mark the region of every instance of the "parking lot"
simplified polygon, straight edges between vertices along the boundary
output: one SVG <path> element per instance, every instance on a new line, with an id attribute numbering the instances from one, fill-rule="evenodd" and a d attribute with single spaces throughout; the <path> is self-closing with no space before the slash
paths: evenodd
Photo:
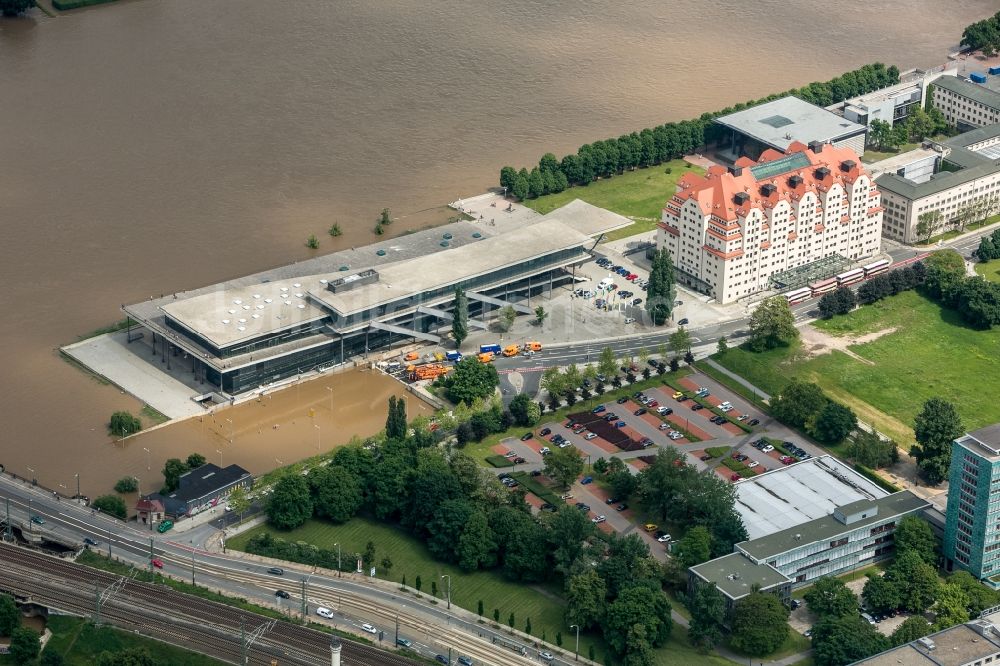
<path id="1" fill-rule="evenodd" d="M 723 479 L 733 482 L 784 467 L 796 459 L 781 460 L 786 454 L 777 447 L 794 446 L 801 457 L 823 453 L 756 409 L 750 403 L 702 374 L 694 374 L 674 382 L 683 391 L 684 399 L 675 399 L 676 389 L 665 385 L 648 389 L 642 394 L 630 393 L 625 397 L 601 403 L 598 407 L 573 413 L 570 419 L 559 421 L 544 421 L 530 431 L 530 437 L 505 439 L 494 448 L 494 452 L 516 462 L 515 466 L 496 470 L 498 474 L 526 472 L 558 496 L 569 494 L 563 501 L 571 505 L 584 504 L 591 519 L 605 518 L 596 524 L 603 531 L 640 534 L 658 558 L 665 558 L 665 545 L 657 542 L 655 532 L 646 532 L 634 507 L 627 506 L 618 510 L 624 498 L 614 498 L 591 468 L 598 459 L 621 458 L 632 473 L 637 474 L 647 463 L 640 458 L 655 456 L 659 448 L 671 447 L 686 455 L 687 461 L 700 469 L 711 469 Z M 545 454 L 561 444 L 565 447 L 573 447 L 585 461 L 585 470 L 566 492 L 559 490 L 543 473 Z M 541 499 L 529 493 L 528 502 L 539 511 L 546 502 Z M 746 424 L 755 423 L 749 433 L 727 419 Z M 708 406 L 693 410 L 700 403 Z"/>

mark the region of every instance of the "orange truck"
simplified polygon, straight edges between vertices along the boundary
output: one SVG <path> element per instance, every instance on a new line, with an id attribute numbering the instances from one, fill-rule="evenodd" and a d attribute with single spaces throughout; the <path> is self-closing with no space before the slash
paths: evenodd
<path id="1" fill-rule="evenodd" d="M 412 366 L 408 369 L 413 380 L 420 380 L 435 379 L 450 372 L 451 368 L 440 364 L 425 364 L 418 366 Z"/>
<path id="2" fill-rule="evenodd" d="M 494 357 L 493 352 L 485 352 L 477 354 L 477 358 L 481 363 L 488 363 L 493 361 Z"/>
<path id="3" fill-rule="evenodd" d="M 512 357 L 517 355 L 521 350 L 520 346 L 516 344 L 512 344 L 504 347 L 502 353 L 504 357 Z"/>
<path id="4" fill-rule="evenodd" d="M 535 341 L 531 341 L 526 343 L 524 349 L 528 351 L 537 352 L 542 350 L 542 343 Z"/>

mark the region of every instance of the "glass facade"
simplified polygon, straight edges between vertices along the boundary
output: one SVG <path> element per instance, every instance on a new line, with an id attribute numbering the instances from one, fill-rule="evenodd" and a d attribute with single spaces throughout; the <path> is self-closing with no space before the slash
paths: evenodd
<path id="1" fill-rule="evenodd" d="M 1000 460 L 995 460 L 996 456 L 978 453 L 979 447 L 974 444 L 967 446 L 957 442 L 953 445 L 949 477 L 949 487 L 943 550 L 948 570 L 963 569 L 980 579 L 987 579 L 1000 573 Z"/>

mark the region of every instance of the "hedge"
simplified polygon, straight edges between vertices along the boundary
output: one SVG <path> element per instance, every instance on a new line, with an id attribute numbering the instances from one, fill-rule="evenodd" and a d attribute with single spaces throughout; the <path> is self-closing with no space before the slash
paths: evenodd
<path id="1" fill-rule="evenodd" d="M 88 6 L 112 2 L 115 0 L 52 0 L 52 3 L 55 8 L 62 11 L 80 8 Z"/>
<path id="2" fill-rule="evenodd" d="M 501 455 L 490 455 L 485 458 L 486 461 L 494 467 L 511 467 L 515 464 L 511 460 Z"/>
<path id="3" fill-rule="evenodd" d="M 854 464 L 853 466 L 855 470 L 863 476 L 875 483 L 883 489 L 891 493 L 899 492 L 902 489 L 881 477 L 869 468 L 859 464 Z"/>

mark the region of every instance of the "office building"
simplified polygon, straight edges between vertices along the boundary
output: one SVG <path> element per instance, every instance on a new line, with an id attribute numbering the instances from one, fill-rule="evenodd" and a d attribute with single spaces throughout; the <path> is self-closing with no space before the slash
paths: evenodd
<path id="1" fill-rule="evenodd" d="M 951 627 L 854 663 L 858 666 L 983 666 L 1000 663 L 1000 632 L 994 624 L 986 620 L 981 619 Z"/>
<path id="2" fill-rule="evenodd" d="M 982 83 L 977 83 L 955 76 L 942 76 L 933 83 L 933 105 L 942 112 L 948 123 L 963 131 L 1000 123 L 1000 76 L 990 76 Z"/>
<path id="3" fill-rule="evenodd" d="M 717 118 L 714 122 L 728 129 L 728 137 L 723 140 L 724 148 L 718 153 L 719 157 L 728 162 L 734 162 L 741 156 L 756 160 L 767 150 L 787 151 L 793 143 L 809 144 L 813 142 L 828 143 L 836 147 L 847 147 L 859 155 L 864 152 L 867 126 L 850 120 L 793 96 L 788 96 Z"/>
<path id="4" fill-rule="evenodd" d="M 687 172 L 678 182 L 675 194 L 664 206 L 656 244 L 670 251 L 677 271 L 678 282 L 712 296 L 721 303 L 728 303 L 771 288 L 772 277 L 787 270 L 810 264 L 835 255 L 854 261 L 877 255 L 881 251 L 882 215 L 879 193 L 856 153 L 849 148 L 814 142 L 808 146 L 793 142 L 784 153 L 768 148 L 756 162 L 745 157 L 738 159 L 733 167 L 712 166 L 705 176 Z"/>
<path id="5" fill-rule="evenodd" d="M 927 89 L 938 79 L 947 75 L 953 76 L 957 71 L 955 67 L 947 68 L 940 67 L 929 71 L 915 70 L 900 75 L 900 83 L 854 97 L 827 107 L 826 108 L 853 122 L 870 127 L 873 120 L 880 120 L 891 124 L 904 123 L 915 109 L 924 107 Z"/>
<path id="6" fill-rule="evenodd" d="M 923 512 L 930 504 L 907 490 L 890 494 L 828 454 L 736 483 L 736 508 L 748 530 L 749 540 L 736 544 L 733 553 L 690 568 L 689 581 L 715 582 L 731 604 L 756 587 L 774 592 L 786 600 L 791 589 L 807 585 L 824 576 L 839 575 L 892 557 L 894 553 L 893 533 L 901 518 Z"/>
<path id="7" fill-rule="evenodd" d="M 930 231 L 931 235 L 938 234 L 950 228 L 954 221 L 972 206 L 979 205 L 983 216 L 997 213 L 1000 199 L 1000 123 L 967 132 L 932 145 L 932 151 L 923 150 L 913 159 L 920 165 L 902 166 L 894 171 L 887 169 L 876 176 L 876 184 L 881 194 L 884 211 L 883 235 L 893 240 L 910 244 L 924 241 L 927 237 L 917 233 L 921 215 L 934 211 L 940 212 L 940 222 Z M 928 175 L 926 159 L 933 163 L 933 171 Z M 903 154 L 897 159 L 906 159 Z"/>
<path id="8" fill-rule="evenodd" d="M 1000 424 L 994 424 L 969 433 L 954 442 L 952 449 L 943 551 L 947 570 L 963 569 L 995 588 L 1000 587 L 994 577 L 1000 577 L 1000 520 L 996 517 L 1000 510 Z"/>

